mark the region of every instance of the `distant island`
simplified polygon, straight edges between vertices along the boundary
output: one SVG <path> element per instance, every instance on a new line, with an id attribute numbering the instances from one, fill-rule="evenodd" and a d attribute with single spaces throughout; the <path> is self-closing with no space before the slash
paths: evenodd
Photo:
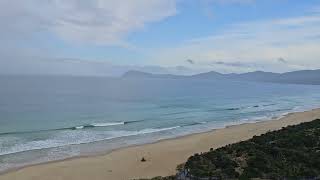
<path id="1" fill-rule="evenodd" d="M 208 152 L 194 155 L 189 158 L 186 163 L 177 167 L 178 172 L 176 176 L 164 177 L 158 177 L 151 179 L 153 180 L 200 179 L 249 179 L 253 178 L 272 179 L 320 179 L 320 119 L 312 121 L 300 124 L 301 125 L 289 126 L 277 131 L 269 132 L 260 136 L 255 136 L 249 140 L 233 144 L 214 150 L 212 149 Z"/>
<path id="2" fill-rule="evenodd" d="M 187 76 L 180 75 L 166 74 L 155 74 L 132 70 L 125 73 L 121 78 L 146 78 L 169 79 L 189 79 L 212 80 L 227 80 L 246 81 L 269 82 L 278 83 L 297 84 L 301 84 L 320 85 L 320 70 L 306 70 L 296 71 L 284 73 L 277 73 L 258 71 L 239 74 L 234 73 L 226 74 L 219 73 L 214 71 L 210 71 L 210 72 Z"/>

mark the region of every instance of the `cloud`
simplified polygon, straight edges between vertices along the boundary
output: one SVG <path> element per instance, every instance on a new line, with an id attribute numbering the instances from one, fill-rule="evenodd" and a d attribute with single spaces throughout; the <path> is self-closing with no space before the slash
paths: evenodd
<path id="1" fill-rule="evenodd" d="M 193 60 L 189 59 L 187 59 L 186 62 L 188 62 L 190 64 L 195 64 L 195 62 Z"/>
<path id="2" fill-rule="evenodd" d="M 1 38 L 7 37 L 8 39 L 13 38 L 18 35 L 23 36 L 33 36 L 40 32 L 49 32 L 65 40 L 73 42 L 114 45 L 122 44 L 125 37 L 132 32 L 142 29 L 149 23 L 160 21 L 177 13 L 175 0 L 92 0 L 88 1 L 84 0 L 30 0 L 26 1 L 16 0 L 2 0 L 0 3 L 0 12 Z"/>
<path id="3" fill-rule="evenodd" d="M 250 67 L 254 65 L 255 64 L 251 64 L 240 62 L 229 62 L 219 61 L 215 61 L 213 62 L 212 63 L 212 64 L 217 65 L 231 66 L 234 67 Z"/>
<path id="4" fill-rule="evenodd" d="M 285 59 L 280 57 L 281 58 L 276 59 L 279 61 L 277 62 L 283 63 L 287 63 L 287 59 L 286 61 Z"/>
<path id="5" fill-rule="evenodd" d="M 197 66 L 201 68 L 209 66 L 212 68 L 212 62 L 220 62 L 220 66 L 215 66 L 215 68 L 222 68 L 218 70 L 224 71 L 243 72 L 250 70 L 276 71 L 281 72 L 294 70 L 320 68 L 320 43 L 319 38 L 314 37 L 320 37 L 320 14 L 310 14 L 308 15 L 288 18 L 284 18 L 268 20 L 260 20 L 238 23 L 230 25 L 222 31 L 213 33 L 212 35 L 189 40 L 173 47 L 165 48 L 160 50 L 161 54 L 157 54 L 154 58 L 160 60 L 156 63 L 163 64 L 171 64 L 175 66 L 180 62 L 176 60 L 186 58 L 197 59 Z M 287 62 L 279 64 L 279 57 Z M 235 58 L 238 62 L 233 62 Z"/>

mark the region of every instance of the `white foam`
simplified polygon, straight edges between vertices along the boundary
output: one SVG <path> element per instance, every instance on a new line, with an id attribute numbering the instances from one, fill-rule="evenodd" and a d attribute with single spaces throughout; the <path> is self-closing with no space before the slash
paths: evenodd
<path id="1" fill-rule="evenodd" d="M 0 149 L 0 155 L 5 155 L 22 152 L 34 150 L 38 150 L 43 149 L 60 147 L 69 145 L 73 145 L 82 144 L 100 141 L 123 137 L 134 136 L 143 134 L 147 134 L 159 132 L 172 130 L 180 127 L 178 126 L 173 127 L 155 129 L 157 128 L 149 128 L 137 131 L 65 131 L 55 135 L 45 140 L 29 141 L 25 142 L 22 137 L 21 142 L 9 147 L 5 147 Z M 80 130 L 80 125 L 79 128 Z"/>
<path id="2" fill-rule="evenodd" d="M 176 127 L 163 128 L 157 129 L 149 128 L 151 129 L 145 129 L 137 132 L 139 133 L 136 135 L 141 134 L 145 134 L 158 132 L 171 130 L 174 129 L 181 127 L 179 126 L 174 126 Z"/>
<path id="3" fill-rule="evenodd" d="M 108 123 L 95 123 L 91 124 L 92 126 L 97 127 L 105 127 L 110 126 L 123 125 L 126 123 L 124 122 L 112 122 Z"/>
<path id="4" fill-rule="evenodd" d="M 83 129 L 85 127 L 83 126 L 79 126 L 75 127 L 75 129 Z"/>

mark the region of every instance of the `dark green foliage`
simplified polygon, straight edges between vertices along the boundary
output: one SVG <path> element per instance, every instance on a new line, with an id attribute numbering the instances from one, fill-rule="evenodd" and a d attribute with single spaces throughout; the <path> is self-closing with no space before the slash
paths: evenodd
<path id="1" fill-rule="evenodd" d="M 185 169 L 190 177 L 206 178 L 211 177 L 221 179 L 234 179 L 265 178 L 269 179 L 300 178 L 312 178 L 320 176 L 320 120 L 315 120 L 313 121 L 294 126 L 289 126 L 278 131 L 270 132 L 260 136 L 256 136 L 249 140 L 223 147 L 200 155 L 196 154 L 188 159 L 185 165 Z"/>
<path id="2" fill-rule="evenodd" d="M 155 177 L 149 180 L 177 180 L 176 179 L 176 177 L 174 176 L 162 177 L 158 176 L 160 177 Z M 139 179 L 142 180 L 147 180 L 149 179 Z"/>
<path id="3" fill-rule="evenodd" d="M 211 179 L 236 179 L 245 180 L 254 178 L 263 179 L 320 179 L 320 118 L 311 122 L 303 123 L 299 125 L 286 127 L 278 131 L 270 132 L 260 136 L 254 136 L 252 139 L 223 147 L 215 150 L 211 149 L 206 153 L 196 154 L 189 158 L 187 162 L 177 168 L 178 172 L 177 176 L 165 177 L 158 177 L 153 180 L 169 180 L 177 179 L 182 180 Z"/>

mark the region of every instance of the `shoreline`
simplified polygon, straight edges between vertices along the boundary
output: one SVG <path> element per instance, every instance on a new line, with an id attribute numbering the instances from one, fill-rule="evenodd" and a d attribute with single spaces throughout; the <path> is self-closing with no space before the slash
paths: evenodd
<path id="1" fill-rule="evenodd" d="M 286 126 L 293 125 L 314 120 L 320 117 L 320 108 L 299 112 L 291 112 L 281 117 L 274 119 L 269 119 L 257 122 L 250 122 L 234 125 L 229 125 L 224 128 L 215 129 L 205 132 L 200 132 L 173 138 L 165 139 L 150 143 L 134 145 L 128 147 L 124 147 L 93 155 L 84 155 L 53 161 L 34 164 L 10 169 L 0 172 L 0 180 L 23 179 L 23 180 L 34 179 L 77 179 L 82 180 L 89 179 L 123 179 L 148 178 L 158 176 L 174 175 L 176 166 L 186 161 L 188 157 L 196 153 L 208 151 L 211 147 L 215 149 L 230 144 L 249 139 L 253 136 L 262 134 L 271 131 L 280 129 Z M 147 159 L 146 163 L 140 161 L 142 157 Z M 81 172 L 77 172 L 80 168 Z"/>
<path id="2" fill-rule="evenodd" d="M 172 137 L 167 138 L 154 141 L 145 143 L 139 143 L 107 150 L 103 151 L 99 151 L 75 156 L 65 158 L 54 160 L 49 160 L 44 162 L 32 163 L 15 167 L 11 167 L 5 170 L 0 171 L 0 176 L 6 174 L 20 170 L 25 168 L 30 167 L 55 163 L 77 159 L 82 158 L 98 157 L 107 155 L 115 151 L 128 148 L 142 146 L 150 144 L 154 144 L 159 143 L 163 141 L 168 141 L 182 138 L 186 138 L 189 136 L 191 136 L 205 133 L 209 133 L 218 130 L 228 128 L 235 126 L 243 125 L 248 124 L 252 124 L 261 122 L 268 121 L 278 120 L 291 114 L 299 113 L 304 112 L 320 109 L 320 107 L 318 108 L 313 108 L 309 110 L 305 110 L 294 112 L 288 112 L 278 116 L 274 117 L 267 118 L 259 121 L 257 120 L 250 121 L 237 124 L 225 125 L 224 127 L 212 128 L 213 129 L 197 132 L 191 133 L 189 134 Z M 95 143 L 99 142 L 98 140 L 97 142 L 85 143 L 85 145 L 90 145 L 91 143 Z M 105 140 L 100 140 L 103 141 Z M 80 144 L 75 144 L 78 145 Z"/>
<path id="3" fill-rule="evenodd" d="M 237 126 L 239 125 L 256 123 L 261 122 L 274 120 L 278 120 L 286 116 L 291 114 L 303 112 L 310 111 L 317 109 L 320 109 L 320 107 L 318 108 L 315 107 L 313 108 L 297 111 L 291 111 L 267 118 L 261 119 L 255 119 L 251 120 L 247 119 L 248 120 L 247 122 L 235 123 L 231 123 L 226 125 L 222 127 L 217 127 L 197 132 L 194 132 L 182 135 L 175 136 L 149 142 L 141 142 L 136 144 L 132 144 L 124 146 L 117 147 L 112 149 L 105 150 L 92 152 L 76 155 L 71 157 L 67 157 L 59 159 L 53 160 L 51 159 L 47 161 L 41 162 L 32 162 L 28 164 L 12 167 L 10 167 L 4 170 L 0 170 L 0 177 L 1 179 L 1 175 L 20 170 L 29 167 L 48 164 L 55 163 L 63 161 L 67 161 L 75 159 L 84 158 L 97 157 L 107 155 L 115 151 L 132 147 L 142 146 L 145 145 L 159 143 L 163 141 L 179 139 L 179 138 L 183 138 L 194 135 L 212 132 L 216 130 L 228 128 L 233 126 Z M 83 145 L 89 145 L 93 143 L 97 143 L 105 141 L 106 140 L 99 140 L 101 141 L 97 141 L 88 143 L 84 143 Z M 73 145 L 69 145 L 72 146 L 76 146 L 80 144 L 75 144 Z M 51 149 L 49 148 L 43 148 L 46 149 Z"/>

